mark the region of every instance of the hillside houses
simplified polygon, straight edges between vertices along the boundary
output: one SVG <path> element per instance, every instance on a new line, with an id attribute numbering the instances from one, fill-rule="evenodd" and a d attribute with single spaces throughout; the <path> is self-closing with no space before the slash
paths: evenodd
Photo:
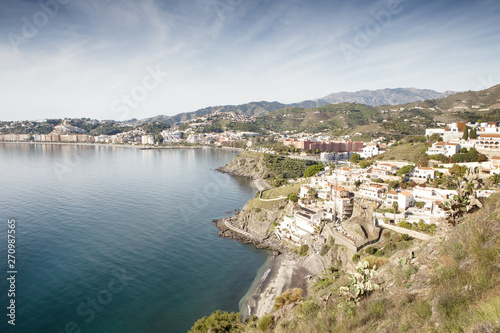
<path id="1" fill-rule="evenodd" d="M 429 155 L 433 155 L 442 154 L 449 157 L 457 153 L 459 153 L 461 147 L 459 143 L 446 142 L 442 141 L 439 141 L 432 144 L 432 147 L 428 148 L 427 153 Z"/>
<path id="2" fill-rule="evenodd" d="M 437 170 L 429 167 L 416 167 L 410 172 L 410 176 L 411 178 L 422 179 L 434 179 Z"/>
<path id="3" fill-rule="evenodd" d="M 387 193 L 386 201 L 386 205 L 388 206 L 392 206 L 394 202 L 398 202 L 398 207 L 402 209 L 406 209 L 414 206 L 415 199 L 413 194 L 409 192 L 405 191 L 398 191 L 392 190 Z"/>
<path id="4" fill-rule="evenodd" d="M 447 156 L 451 156 L 459 151 L 461 147 L 473 148 L 490 152 L 500 152 L 500 128 L 499 123 L 495 122 L 470 123 L 459 122 L 448 124 L 441 128 L 436 128 L 426 129 L 425 135 L 430 136 L 437 133 L 443 140 L 433 144 L 433 147 L 428 149 L 428 154 L 443 154 Z M 465 129 L 470 130 L 475 130 L 477 137 L 473 138 L 470 137 L 466 140 L 463 139 Z M 453 148 L 452 145 L 458 145 Z"/>
<path id="5" fill-rule="evenodd" d="M 365 183 L 360 186 L 360 188 L 359 192 L 360 196 L 377 201 L 382 201 L 385 199 L 385 195 L 387 191 L 387 187 L 383 185 L 374 183 Z"/>

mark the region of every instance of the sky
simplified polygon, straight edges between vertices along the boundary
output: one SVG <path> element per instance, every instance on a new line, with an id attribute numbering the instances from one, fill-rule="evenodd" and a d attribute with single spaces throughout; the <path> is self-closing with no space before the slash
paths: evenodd
<path id="1" fill-rule="evenodd" d="M 319 98 L 334 92 L 406 87 L 444 91 L 482 90 L 500 83 L 500 0 L 383 0 L 379 1 L 361 0 L 122 0 L 0 0 L 0 120 L 35 120 L 49 118 L 82 117 L 123 120 L 187 112 L 210 106 L 240 104 L 255 101 L 275 101 L 290 103 Z"/>

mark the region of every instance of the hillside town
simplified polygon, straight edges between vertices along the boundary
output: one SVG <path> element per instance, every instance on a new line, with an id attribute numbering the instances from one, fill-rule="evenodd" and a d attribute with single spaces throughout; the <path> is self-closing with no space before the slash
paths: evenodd
<path id="1" fill-rule="evenodd" d="M 445 225 L 442 222 L 451 214 L 442 204 L 458 194 L 458 189 L 453 186 L 435 186 L 433 180 L 438 179 L 455 178 L 453 164 L 446 164 L 439 168 L 417 167 L 401 162 L 388 163 L 378 162 L 365 169 L 356 166 L 328 168 L 320 175 L 299 181 L 306 182 L 300 187 L 299 198 L 293 214 L 284 216 L 281 224 L 274 229 L 277 237 L 295 246 L 315 244 L 312 240 L 325 225 L 333 223 L 335 227 L 333 231 L 337 234 L 336 240 L 349 245 L 356 249 L 372 239 L 348 230 L 343 224 L 353 215 L 355 205 L 359 209 L 370 207 L 373 211 L 373 226 L 383 226 L 407 233 L 411 231 L 398 229 L 397 225 L 413 229 L 434 230 Z M 480 176 L 483 180 L 493 174 L 497 174 L 500 157 L 493 157 L 492 163 L 485 163 L 478 169 L 478 164 L 467 164 L 469 168 L 480 170 Z M 481 198 L 489 197 L 499 189 L 497 184 L 483 184 L 476 191 L 476 197 Z M 405 173 L 398 172 L 403 169 Z"/>

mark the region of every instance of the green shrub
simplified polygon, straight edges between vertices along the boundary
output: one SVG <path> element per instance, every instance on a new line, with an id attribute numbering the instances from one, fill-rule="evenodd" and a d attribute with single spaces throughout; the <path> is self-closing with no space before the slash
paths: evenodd
<path id="1" fill-rule="evenodd" d="M 302 244 L 300 248 L 298 254 L 302 256 L 306 256 L 309 250 L 309 246 L 306 244 Z"/>
<path id="2" fill-rule="evenodd" d="M 352 260 L 352 261 L 356 262 L 360 260 L 360 255 L 356 253 L 356 254 L 353 255 Z"/>
<path id="3" fill-rule="evenodd" d="M 297 203 L 299 199 L 298 195 L 296 193 L 292 193 L 288 195 L 288 200 L 292 202 Z"/>
<path id="4" fill-rule="evenodd" d="M 205 333 L 209 331 L 216 333 L 237 332 L 241 332 L 241 319 L 240 321 L 241 314 L 232 312 L 232 314 L 224 311 L 218 310 L 207 317 L 204 317 L 195 322 L 195 323 L 189 332 L 192 333 Z"/>
<path id="5" fill-rule="evenodd" d="M 326 244 L 324 244 L 321 249 L 320 251 L 320 255 L 323 256 L 328 253 L 329 249 L 330 251 L 330 246 Z"/>
<path id="6" fill-rule="evenodd" d="M 409 235 L 405 233 L 406 234 L 402 234 L 401 236 L 401 240 L 404 241 L 408 241 L 410 240 L 410 236 Z"/>
<path id="7" fill-rule="evenodd" d="M 309 167 L 308 167 L 304 173 L 304 177 L 310 177 L 315 175 L 321 171 L 324 171 L 324 167 L 321 165 L 313 165 Z"/>
<path id="8" fill-rule="evenodd" d="M 266 314 L 259 319 L 257 325 L 258 329 L 262 331 L 266 331 L 269 327 L 272 322 L 273 318 L 272 314 Z"/>
<path id="9" fill-rule="evenodd" d="M 416 203 L 415 201 L 415 207 L 419 208 L 423 208 L 425 206 L 425 202 L 421 202 L 417 201 Z"/>
<path id="10" fill-rule="evenodd" d="M 368 247 L 364 250 L 366 254 L 371 255 L 373 255 L 379 250 L 375 247 Z"/>

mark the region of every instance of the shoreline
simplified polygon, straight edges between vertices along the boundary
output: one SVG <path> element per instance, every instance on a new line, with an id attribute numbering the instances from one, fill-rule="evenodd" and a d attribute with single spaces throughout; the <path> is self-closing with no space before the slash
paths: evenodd
<path id="1" fill-rule="evenodd" d="M 19 141 L 0 141 L 0 143 L 13 144 L 48 145 L 63 145 L 86 146 L 111 147 L 115 147 L 132 148 L 143 150 L 151 150 L 174 149 L 219 149 L 239 151 L 243 151 L 244 149 L 229 147 L 198 146 L 164 146 L 138 145 L 123 144 L 113 143 L 99 143 L 77 142 L 49 142 Z"/>
<path id="2" fill-rule="evenodd" d="M 273 254 L 258 272 L 256 277 L 249 290 L 239 302 L 239 308 L 243 318 L 246 319 L 254 315 L 261 317 L 267 313 L 272 313 L 274 309 L 275 299 L 286 291 L 295 288 L 299 288 L 303 290 L 303 298 L 307 295 L 308 276 L 312 274 L 305 268 L 294 258 L 286 254 Z"/>

